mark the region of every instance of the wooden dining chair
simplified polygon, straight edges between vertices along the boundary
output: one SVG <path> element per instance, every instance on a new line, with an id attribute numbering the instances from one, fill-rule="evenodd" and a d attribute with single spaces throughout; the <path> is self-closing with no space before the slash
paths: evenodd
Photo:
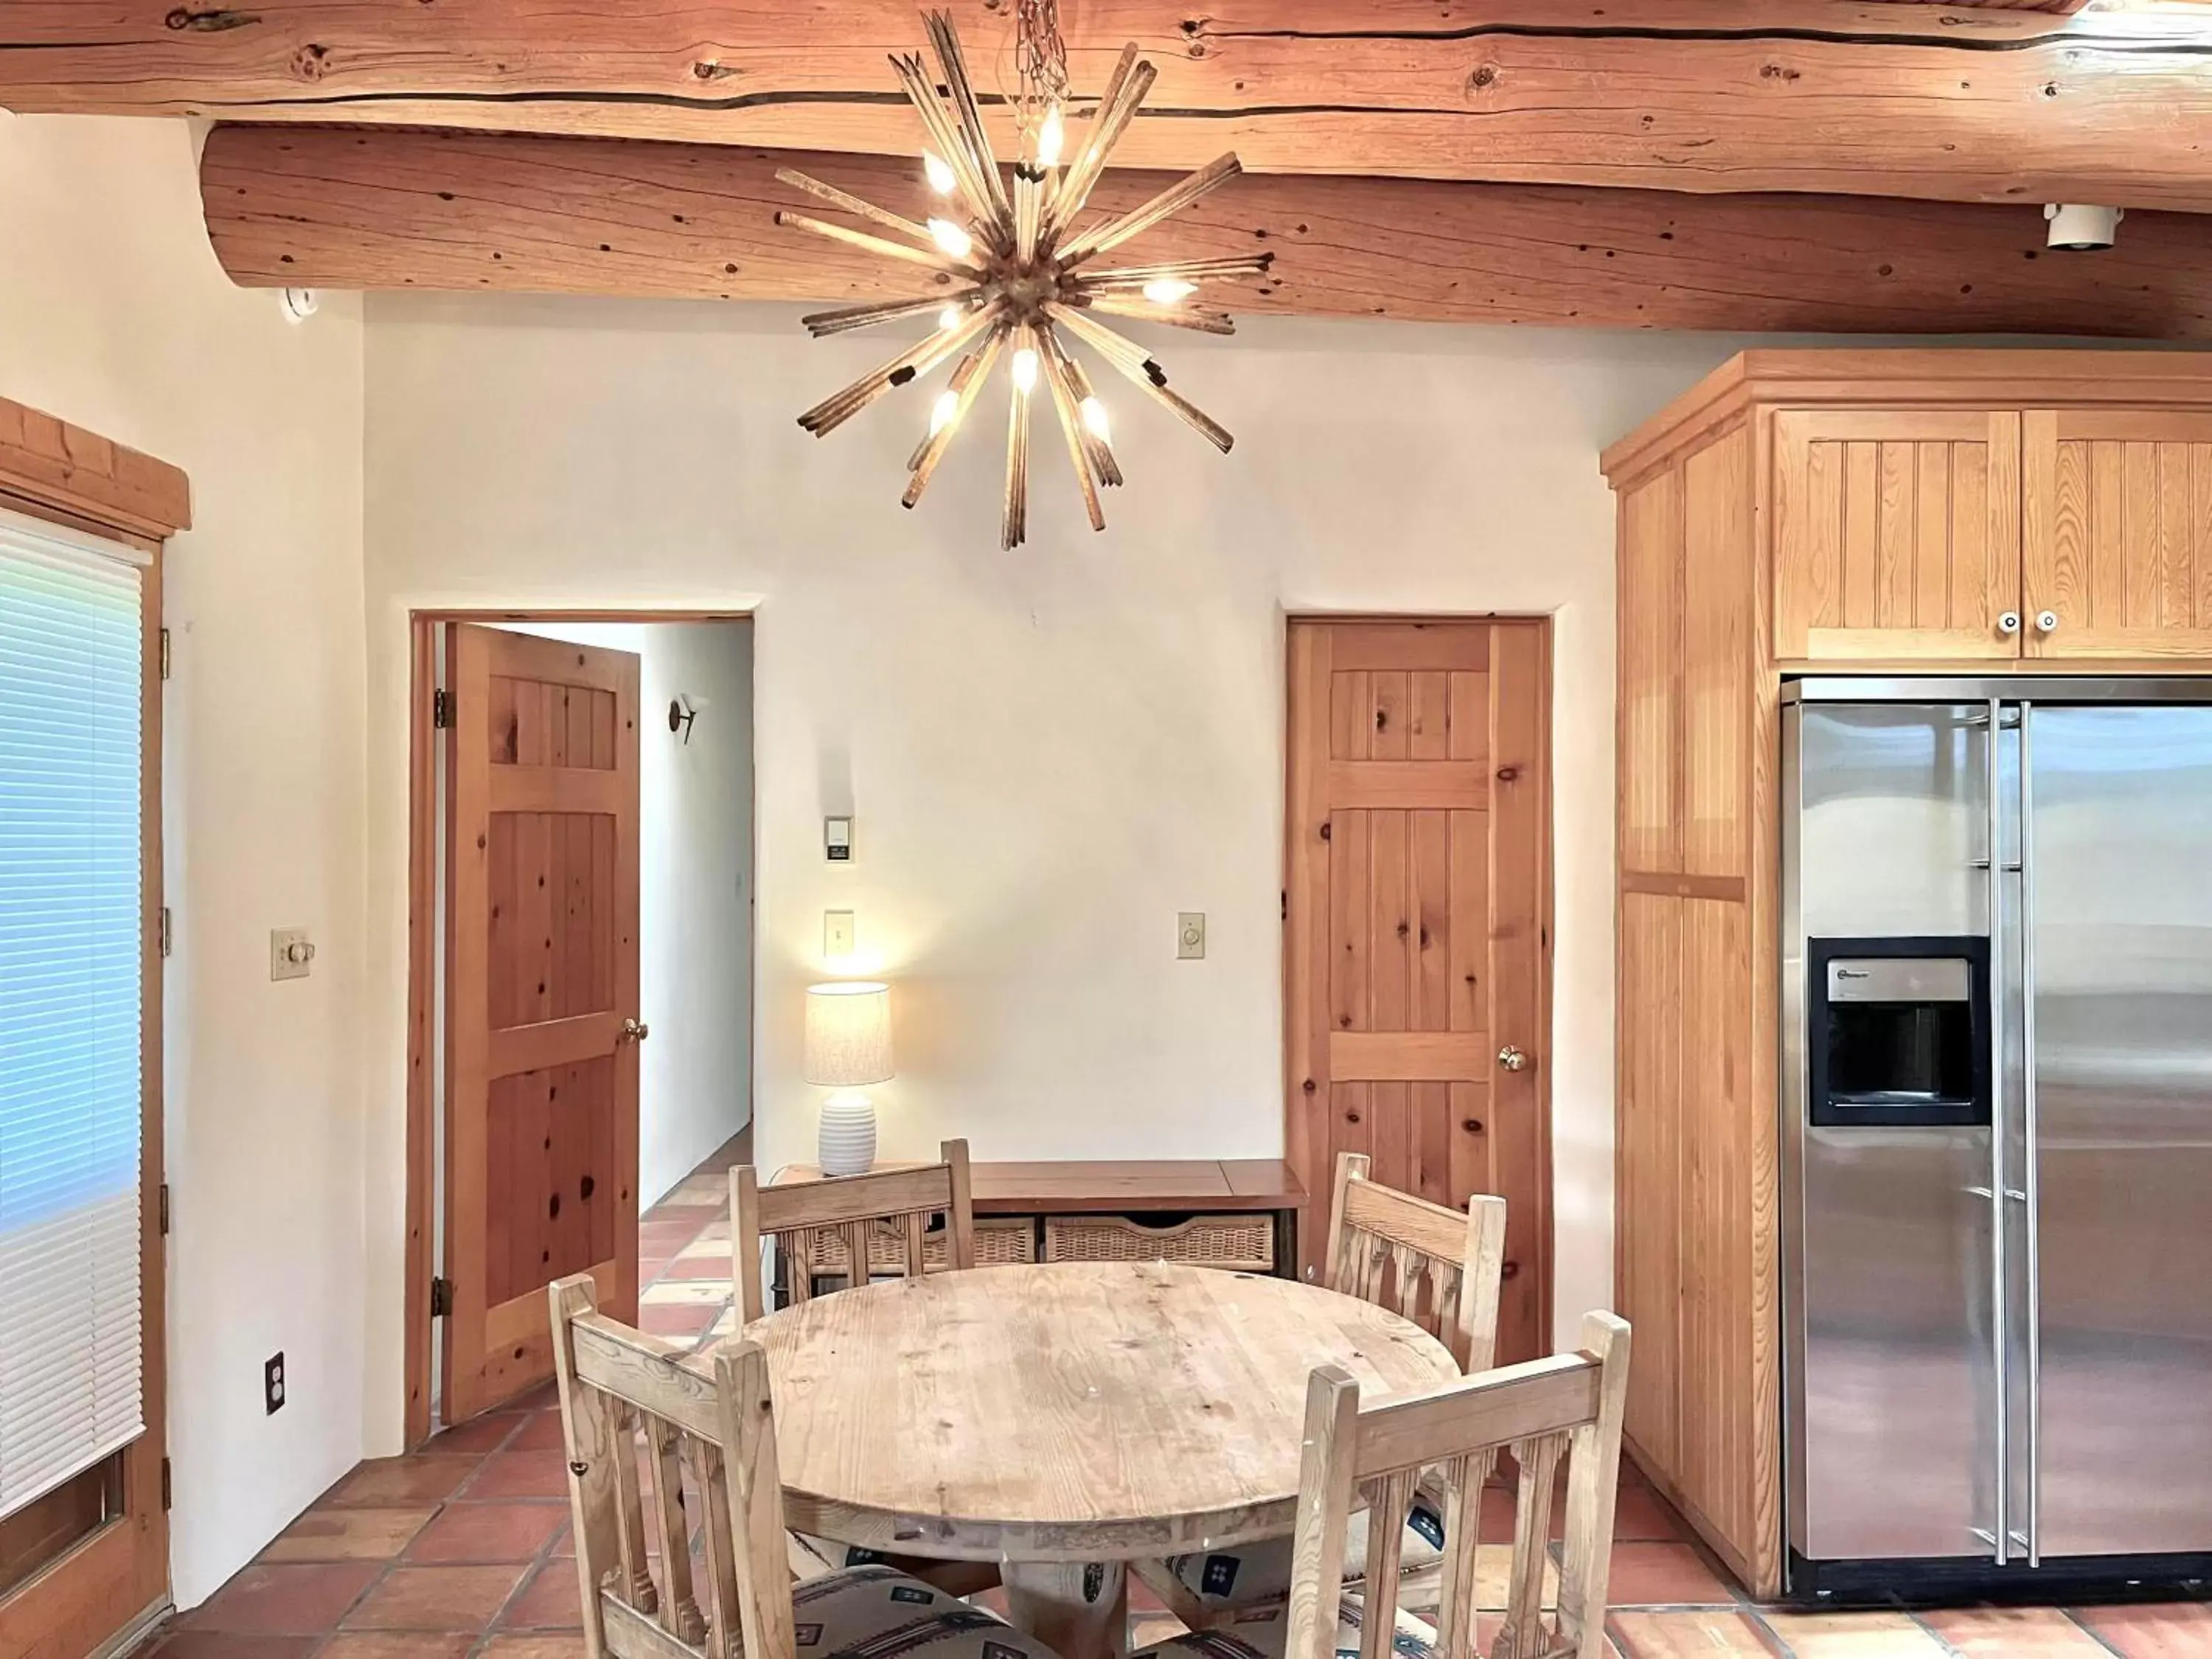
<path id="1" fill-rule="evenodd" d="M 736 1166 L 731 1170 L 732 1257 L 744 1323 L 764 1316 L 760 1241 L 774 1236 L 780 1248 L 788 1300 L 794 1304 L 812 1299 L 815 1277 L 843 1277 L 851 1286 L 881 1273 L 914 1277 L 924 1273 L 933 1218 L 943 1217 L 943 1253 L 947 1267 L 965 1269 L 975 1266 L 975 1241 L 968 1144 L 963 1139 L 942 1142 L 938 1164 L 763 1188 L 752 1165 Z"/>
<path id="2" fill-rule="evenodd" d="M 739 1165 L 731 1170 L 732 1263 L 744 1324 L 765 1316 L 761 1241 L 772 1236 L 777 1242 L 788 1299 L 793 1306 L 813 1299 L 816 1277 L 843 1277 L 850 1288 L 879 1275 L 920 1277 L 928 1265 L 931 1221 L 942 1217 L 942 1264 L 954 1270 L 976 1266 L 969 1145 L 957 1138 L 942 1143 L 938 1164 L 762 1188 L 753 1166 Z M 989 1563 L 939 1561 L 893 1555 L 801 1534 L 792 1534 L 792 1559 L 805 1577 L 867 1564 L 890 1564 L 944 1589 L 966 1596 L 996 1586 L 1000 1576 Z"/>
<path id="3" fill-rule="evenodd" d="M 599 1659 L 799 1659 L 799 1653 L 860 1652 L 889 1636 L 906 1659 L 1055 1659 L 1049 1650 L 986 1612 L 886 1565 L 871 1564 L 797 1583 L 787 1553 L 769 1364 L 763 1347 L 740 1336 L 715 1347 L 708 1362 L 597 1312 L 593 1280 L 583 1273 L 553 1283 L 549 1297 L 586 1656 Z"/>
<path id="4" fill-rule="evenodd" d="M 1373 1182 L 1367 1155 L 1346 1152 L 1338 1156 L 1323 1270 L 1326 1287 L 1397 1311 L 1442 1340 L 1465 1372 L 1488 1370 L 1494 1357 L 1505 1236 L 1506 1205 L 1504 1198 L 1476 1194 L 1464 1213 Z M 1291 1540 L 1283 1536 L 1243 1546 L 1139 1564 L 1133 1570 L 1186 1626 L 1194 1629 L 1219 1626 L 1240 1609 L 1279 1598 L 1288 1589 L 1291 1567 Z M 1397 1569 L 1409 1578 L 1433 1572 L 1444 1553 L 1448 1528 L 1438 1493 L 1424 1489 L 1401 1510 L 1405 1523 Z M 1346 1570 L 1357 1583 L 1367 1554 L 1367 1516 L 1356 1516 Z"/>
<path id="5" fill-rule="evenodd" d="M 1626 1322 L 1607 1312 L 1586 1315 L 1579 1352 L 1475 1374 L 1427 1390 L 1362 1403 L 1358 1381 L 1335 1364 L 1319 1367 L 1310 1376 L 1291 1580 L 1286 1600 L 1243 1613 L 1235 1620 L 1155 1645 L 1137 1659 L 1215 1659 L 1243 1652 L 1289 1659 L 1477 1659 L 1482 1620 L 1498 1618 L 1487 1659 L 1601 1659 L 1607 1652 L 1604 1626 L 1631 1333 Z M 1423 1480 L 1439 1478 L 1447 1514 L 1442 1592 L 1433 1627 L 1401 1607 L 1398 1528 L 1369 1529 L 1358 1590 L 1346 1583 L 1358 1502 L 1385 1514 L 1402 1510 Z M 1480 1502 L 1502 1452 L 1510 1452 L 1518 1472 L 1512 1559 L 1502 1595 L 1484 1608 L 1477 1571 Z M 1562 1462 L 1566 1464 L 1567 1497 L 1555 1608 L 1547 1607 L 1552 1502 Z"/>
<path id="6" fill-rule="evenodd" d="M 1502 1197 L 1475 1194 L 1462 1212 L 1379 1183 L 1370 1178 L 1370 1160 L 1366 1154 L 1345 1152 L 1337 1159 L 1328 1240 L 1322 1261 L 1323 1281 L 1329 1288 L 1397 1311 L 1441 1340 L 1466 1373 L 1487 1370 L 1493 1364 L 1506 1233 L 1507 1204 Z"/>

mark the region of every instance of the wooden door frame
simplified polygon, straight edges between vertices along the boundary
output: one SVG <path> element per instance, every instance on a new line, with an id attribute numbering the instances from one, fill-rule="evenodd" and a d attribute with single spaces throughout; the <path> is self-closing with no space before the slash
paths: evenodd
<path id="1" fill-rule="evenodd" d="M 163 561 L 167 539 L 191 525 L 189 479 L 180 470 L 27 406 L 0 397 L 0 508 L 147 554 L 142 587 L 141 751 L 141 1389 L 144 1431 L 125 1452 L 124 1514 L 81 1540 L 0 1601 L 9 1623 L 39 1620 L 41 1636 L 101 1652 L 125 1648 L 170 1602 L 167 1442 L 166 1240 L 163 917 L 166 905 L 162 837 Z M 119 1558 L 108 1582 L 92 1565 L 95 1552 Z M 139 1548 L 150 1549 L 159 1566 L 140 1580 Z M 15 1650 L 0 1640 L 0 1656 Z"/>
<path id="2" fill-rule="evenodd" d="M 414 1450 L 430 1437 L 434 1367 L 430 1300 L 435 1221 L 438 1080 L 443 1060 L 436 1048 L 438 958 L 444 939 L 437 907 L 438 872 L 443 856 L 437 805 L 441 742 L 432 722 L 441 631 L 447 624 L 724 623 L 756 621 L 755 611 L 725 608 L 626 610 L 535 607 L 416 607 L 409 612 L 407 1000 L 403 1369 L 404 1449 Z M 757 994 L 758 966 L 757 927 L 749 943 Z"/>
<path id="3" fill-rule="evenodd" d="M 1298 624 L 1449 624 L 1527 625 L 1535 629 L 1540 646 L 1540 751 L 1544 757 L 1540 801 L 1537 1022 L 1540 1048 L 1534 1058 L 1540 1205 L 1535 1295 L 1547 1344 L 1556 1326 L 1552 1072 L 1553 1030 L 1553 969 L 1554 949 L 1554 694 L 1553 617 L 1551 612 L 1285 611 L 1279 638 L 1284 701 L 1278 722 L 1283 738 L 1282 886 L 1285 925 L 1282 939 L 1283 1104 L 1285 1157 L 1294 1170 L 1305 1171 L 1313 1156 L 1306 1144 L 1306 1102 L 1300 1087 L 1299 1036 L 1293 1020 L 1295 976 L 1303 973 L 1288 933 L 1288 897 L 1292 882 L 1291 829 L 1297 820 L 1291 729 L 1293 665 L 1289 647 L 1291 629 Z M 1310 1206 L 1301 1230 L 1317 1225 L 1319 1209 Z"/>

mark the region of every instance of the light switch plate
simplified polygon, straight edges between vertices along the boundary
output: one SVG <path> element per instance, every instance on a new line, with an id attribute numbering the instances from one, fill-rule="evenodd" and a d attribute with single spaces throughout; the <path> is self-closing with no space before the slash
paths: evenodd
<path id="1" fill-rule="evenodd" d="M 1206 919 L 1203 913 L 1179 913 L 1177 920 L 1176 958 L 1187 960 L 1203 959 L 1206 954 Z"/>
<path id="2" fill-rule="evenodd" d="M 270 973 L 272 981 L 308 977 L 316 950 L 305 928 L 272 929 L 270 938 Z"/>
<path id="3" fill-rule="evenodd" d="M 854 951 L 854 915 L 850 910 L 831 910 L 823 912 L 823 954 L 832 958 L 849 957 Z"/>

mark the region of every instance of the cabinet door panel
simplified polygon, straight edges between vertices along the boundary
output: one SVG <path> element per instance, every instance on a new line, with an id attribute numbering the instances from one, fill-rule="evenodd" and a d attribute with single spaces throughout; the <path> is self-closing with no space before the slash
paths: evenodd
<path id="1" fill-rule="evenodd" d="M 2024 416 L 2026 654 L 2043 658 L 2156 658 L 2212 653 L 2212 414 L 2186 411 L 2030 410 Z"/>
<path id="2" fill-rule="evenodd" d="M 1775 606 L 1777 655 L 1784 660 L 1976 659 L 2016 657 L 2020 637 L 1999 622 L 2020 605 L 2020 417 L 2011 411 L 1784 411 L 1775 416 Z"/>
<path id="3" fill-rule="evenodd" d="M 1681 717 L 1681 623 L 1684 531 L 1680 474 L 1672 469 L 1656 474 L 1622 498 L 1620 508 L 1620 567 L 1619 706 L 1620 754 L 1619 843 L 1622 868 L 1679 872 L 1683 869 L 1684 842 L 1678 787 Z"/>

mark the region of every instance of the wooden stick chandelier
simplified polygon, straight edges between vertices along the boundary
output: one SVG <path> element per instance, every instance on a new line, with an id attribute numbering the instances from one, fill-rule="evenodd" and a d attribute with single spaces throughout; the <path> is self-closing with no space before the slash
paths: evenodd
<path id="1" fill-rule="evenodd" d="M 1123 215 L 1077 222 L 1112 150 L 1150 90 L 1157 72 L 1127 46 L 1071 161 L 1060 166 L 1068 129 L 1064 62 L 1051 0 L 1022 0 L 1018 58 L 1024 91 L 1016 102 L 1022 154 L 1005 177 L 993 151 L 953 25 L 944 13 L 924 15 L 945 95 L 928 79 L 920 53 L 890 59 L 925 127 L 924 173 L 943 210 L 920 224 L 790 168 L 777 178 L 832 207 L 890 234 L 890 237 L 784 210 L 775 221 L 939 272 L 957 285 L 936 298 L 860 304 L 805 317 L 815 337 L 934 313 L 937 328 L 926 338 L 799 416 L 799 425 L 820 437 L 883 395 L 958 358 L 911 459 L 902 505 L 915 507 L 957 429 L 1003 361 L 1012 392 L 1001 546 L 1009 550 L 1025 541 L 1031 395 L 1042 380 L 1057 414 L 1092 529 L 1104 529 L 1099 489 L 1122 483 L 1106 410 L 1062 337 L 1063 331 L 1226 453 L 1232 434 L 1170 387 L 1164 368 L 1143 348 L 1100 319 L 1133 318 L 1224 335 L 1235 331 L 1224 313 L 1188 303 L 1202 283 L 1264 274 L 1272 253 L 1091 270 L 1090 263 L 1205 196 L 1241 171 L 1237 156 L 1228 154 Z"/>

